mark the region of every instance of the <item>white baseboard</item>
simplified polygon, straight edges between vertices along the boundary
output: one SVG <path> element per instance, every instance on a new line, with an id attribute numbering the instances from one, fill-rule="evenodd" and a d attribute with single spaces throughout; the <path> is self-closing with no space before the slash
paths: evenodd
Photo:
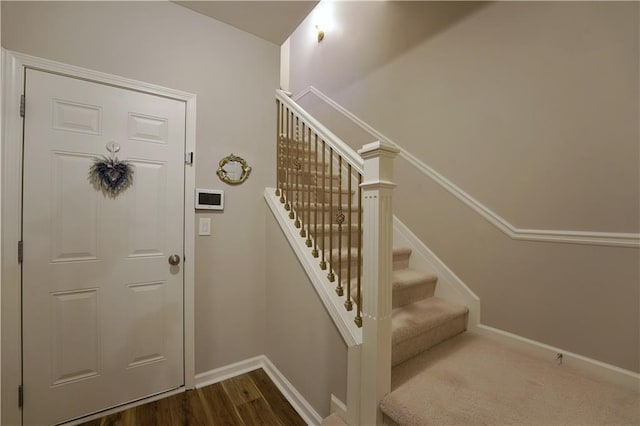
<path id="1" fill-rule="evenodd" d="M 195 380 L 196 382 L 196 388 L 200 388 L 223 381 L 236 376 L 247 373 L 256 369 L 263 368 L 264 362 L 263 360 L 264 356 L 258 356 L 235 363 L 202 373 L 196 374 Z"/>
<path id="2" fill-rule="evenodd" d="M 323 419 L 297 390 L 275 366 L 266 356 L 263 356 L 264 365 L 263 367 L 265 371 L 288 401 L 305 421 L 308 425 L 320 425 Z"/>
<path id="3" fill-rule="evenodd" d="M 411 267 L 417 270 L 428 272 L 436 273 L 438 277 L 435 295 L 449 301 L 462 304 L 468 306 L 469 312 L 468 329 L 473 330 L 480 322 L 480 298 L 441 260 L 400 220 L 395 215 L 393 219 L 394 237 L 394 246 L 402 246 L 411 248 L 412 252 L 410 260 Z"/>
<path id="4" fill-rule="evenodd" d="M 338 415 L 347 423 L 348 416 L 347 415 L 347 408 L 345 404 L 337 397 L 333 394 L 331 394 L 331 400 L 330 413 L 335 413 Z"/>
<path id="5" fill-rule="evenodd" d="M 305 422 L 310 425 L 318 425 L 322 422 L 322 418 L 315 410 L 297 390 L 264 354 L 256 357 L 218 368 L 202 373 L 196 375 L 196 388 L 200 388 L 206 386 L 261 368 L 263 369 L 283 395 Z"/>
<path id="6" fill-rule="evenodd" d="M 474 332 L 514 346 L 536 355 L 552 359 L 556 359 L 557 354 L 562 354 L 562 362 L 567 365 L 571 366 L 589 373 L 601 379 L 638 391 L 640 391 L 640 374 L 627 370 L 599 361 L 559 348 L 513 334 L 490 326 L 480 324 L 475 328 Z"/>

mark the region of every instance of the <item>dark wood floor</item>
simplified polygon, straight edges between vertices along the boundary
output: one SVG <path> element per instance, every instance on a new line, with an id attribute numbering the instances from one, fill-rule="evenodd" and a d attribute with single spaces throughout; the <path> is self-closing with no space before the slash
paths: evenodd
<path id="1" fill-rule="evenodd" d="M 84 423 L 82 426 L 145 426 L 170 425 L 307 425 L 301 418 L 262 369 L 260 369 L 199 389 L 191 390 L 163 399 Z"/>

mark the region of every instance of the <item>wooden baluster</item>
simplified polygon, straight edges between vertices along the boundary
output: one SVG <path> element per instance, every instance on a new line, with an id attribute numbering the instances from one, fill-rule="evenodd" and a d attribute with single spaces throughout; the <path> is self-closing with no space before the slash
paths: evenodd
<path id="1" fill-rule="evenodd" d="M 358 327 L 362 327 L 362 304 L 361 289 L 362 267 L 362 201 L 362 190 L 361 186 L 363 179 L 361 174 L 358 174 L 358 224 L 357 222 L 358 230 L 357 262 L 356 300 L 355 300 L 357 307 L 356 316 L 354 321 Z"/>
<path id="2" fill-rule="evenodd" d="M 330 282 L 335 282 L 334 266 L 333 239 L 332 226 L 333 220 L 329 219 L 331 220 L 323 226 L 328 227 L 329 245 L 329 261 L 330 265 L 329 270 L 327 277 Z M 330 148 L 329 153 L 330 158 L 329 171 L 329 218 L 332 218 L 333 212 L 333 148 Z M 325 191 L 323 191 L 323 197 L 326 197 L 327 195 Z"/>
<path id="3" fill-rule="evenodd" d="M 284 105 L 280 102 L 280 119 L 279 126 L 280 130 L 279 135 L 280 157 L 279 161 L 280 166 L 282 175 L 280 177 L 280 203 L 285 203 L 285 186 L 287 170 L 286 163 L 286 144 L 285 146 L 286 140 L 283 134 L 284 130 Z"/>
<path id="4" fill-rule="evenodd" d="M 300 162 L 299 145 L 299 117 L 296 116 L 295 123 L 295 144 L 296 148 L 295 153 L 295 159 L 294 163 L 295 171 L 295 220 L 294 224 L 296 228 L 300 228 L 301 225 L 299 216 L 300 202 L 300 171 L 302 166 Z"/>
<path id="5" fill-rule="evenodd" d="M 316 133 L 315 135 L 314 150 L 315 154 L 314 158 L 315 164 L 315 171 L 314 180 L 315 182 L 314 189 L 316 196 L 314 202 L 314 225 L 313 238 L 314 246 L 312 253 L 313 257 L 317 258 L 319 256 L 318 247 L 318 236 L 317 232 L 318 218 L 318 211 L 319 205 L 317 197 L 318 187 L 318 137 Z"/>
<path id="6" fill-rule="evenodd" d="M 311 128 L 308 128 L 307 147 L 307 154 L 308 152 L 307 161 L 307 172 L 308 176 L 307 197 L 307 209 L 306 207 L 307 218 L 306 222 L 307 226 L 307 238 L 305 243 L 307 247 L 312 247 L 311 232 L 311 190 L 312 186 L 315 187 L 315 175 L 312 175 L 311 170 Z"/>
<path id="7" fill-rule="evenodd" d="M 322 144 L 322 191 L 320 197 L 316 194 L 317 200 L 319 197 L 322 201 L 322 209 L 321 234 L 322 232 L 321 241 L 322 246 L 321 253 L 321 258 L 320 267 L 323 271 L 327 268 L 326 255 L 326 235 L 325 231 L 326 225 L 325 215 L 326 205 L 326 200 L 324 196 L 326 188 L 326 143 L 323 139 Z"/>
<path id="8" fill-rule="evenodd" d="M 348 164 L 348 192 L 347 196 L 348 200 L 347 225 L 347 245 L 348 249 L 347 256 L 347 280 L 346 287 L 347 299 L 345 302 L 345 308 L 350 312 L 353 308 L 353 304 L 351 298 L 351 280 L 352 246 L 352 175 L 352 168 L 351 164 Z"/>
<path id="9" fill-rule="evenodd" d="M 304 226 L 305 214 L 306 209 L 304 203 L 305 197 L 305 193 L 308 189 L 305 190 L 304 160 L 305 137 L 306 129 L 306 124 L 303 120 L 302 125 L 301 137 L 299 149 L 300 154 L 298 157 L 298 159 L 300 166 L 298 173 L 300 176 L 300 180 L 299 185 L 300 190 L 301 198 L 299 202 L 299 207 L 298 222 L 301 228 L 299 233 L 302 238 L 306 237 L 306 231 Z"/>
<path id="10" fill-rule="evenodd" d="M 286 173 L 286 199 L 285 210 L 289 210 L 289 218 L 293 218 L 292 204 L 291 201 L 292 191 L 291 193 L 292 186 L 292 182 L 293 178 L 291 172 L 291 153 L 290 149 L 291 141 L 292 127 L 291 129 L 292 117 L 292 113 L 287 107 L 286 122 L 286 132 L 285 151 L 286 159 L 285 163 Z"/>
<path id="11" fill-rule="evenodd" d="M 280 195 L 280 101 L 276 98 L 276 186 L 275 195 L 279 197 Z"/>
<path id="12" fill-rule="evenodd" d="M 335 218 L 338 226 L 338 283 L 336 288 L 336 292 L 339 296 L 343 296 L 344 292 L 342 284 L 343 273 L 342 268 L 342 225 L 344 221 L 345 216 L 342 210 L 342 156 L 338 156 L 339 161 L 338 168 L 338 207 Z"/>

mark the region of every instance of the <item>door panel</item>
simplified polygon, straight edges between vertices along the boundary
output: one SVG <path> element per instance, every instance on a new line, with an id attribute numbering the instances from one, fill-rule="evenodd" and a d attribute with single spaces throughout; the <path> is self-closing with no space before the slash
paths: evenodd
<path id="1" fill-rule="evenodd" d="M 23 233 L 24 249 L 23 276 L 23 339 L 24 425 L 55 424 L 106 409 L 183 385 L 183 266 L 170 266 L 167 257 L 175 253 L 183 257 L 184 160 L 185 102 L 34 70 L 26 70 L 26 110 L 24 141 Z M 133 185 L 115 197 L 105 195 L 88 181 L 88 171 L 95 158 L 109 155 L 105 147 L 112 141 L 120 145 L 118 157 L 134 164 Z"/>

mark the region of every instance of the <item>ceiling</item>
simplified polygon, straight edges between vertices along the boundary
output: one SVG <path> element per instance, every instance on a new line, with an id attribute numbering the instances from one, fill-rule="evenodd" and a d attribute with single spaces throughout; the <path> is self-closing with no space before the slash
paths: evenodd
<path id="1" fill-rule="evenodd" d="M 288 38 L 319 1 L 249 1 L 237 0 L 235 1 L 173 1 L 175 3 L 255 35 L 279 46 Z"/>

